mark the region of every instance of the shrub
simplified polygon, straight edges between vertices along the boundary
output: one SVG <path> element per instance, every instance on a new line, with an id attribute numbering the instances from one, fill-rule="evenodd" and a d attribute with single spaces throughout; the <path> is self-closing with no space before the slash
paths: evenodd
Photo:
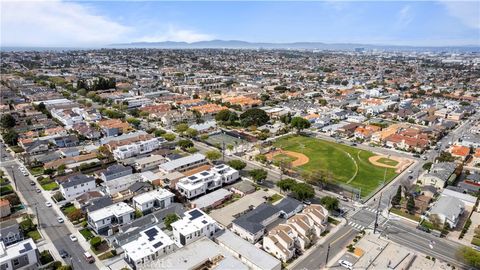
<path id="1" fill-rule="evenodd" d="M 90 244 L 94 250 L 95 249 L 102 243 L 102 241 L 101 237 L 97 236 L 95 237 L 94 237 L 90 240 Z"/>

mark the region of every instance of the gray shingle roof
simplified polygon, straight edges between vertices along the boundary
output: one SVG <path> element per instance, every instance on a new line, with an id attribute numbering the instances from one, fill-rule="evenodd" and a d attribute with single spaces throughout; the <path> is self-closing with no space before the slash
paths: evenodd
<path id="1" fill-rule="evenodd" d="M 69 178 L 68 181 L 61 183 L 61 185 L 63 188 L 67 188 L 71 187 L 85 183 L 91 182 L 96 180 L 92 177 L 81 174 L 78 175 L 76 175 Z"/>
<path id="2" fill-rule="evenodd" d="M 279 215 L 280 210 L 275 206 L 270 205 L 265 203 L 260 205 L 253 210 L 239 217 L 232 221 L 236 225 L 248 231 L 253 234 L 255 234 L 265 228 L 265 226 L 260 224 L 269 218 L 275 215 Z"/>

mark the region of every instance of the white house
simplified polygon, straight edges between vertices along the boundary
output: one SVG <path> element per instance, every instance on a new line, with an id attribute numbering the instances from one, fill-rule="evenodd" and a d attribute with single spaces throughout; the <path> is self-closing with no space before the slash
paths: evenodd
<path id="1" fill-rule="evenodd" d="M 432 207 L 429 212 L 429 218 L 431 219 L 433 215 L 439 216 L 438 217 L 442 223 L 448 223 L 451 228 L 455 228 L 457 225 L 460 217 L 463 213 L 465 209 L 465 204 L 459 199 L 454 197 L 446 196 L 441 196 L 435 203 Z"/>
<path id="2" fill-rule="evenodd" d="M 134 165 L 136 170 L 139 171 L 149 170 L 158 168 L 158 164 L 159 165 L 166 162 L 165 158 L 163 156 L 159 155 L 150 155 L 152 156 L 136 159 Z"/>
<path id="3" fill-rule="evenodd" d="M 88 213 L 88 225 L 98 234 L 104 234 L 109 231 L 112 226 L 120 225 L 125 224 L 131 222 L 134 218 L 134 214 L 135 210 L 127 204 L 123 202 L 113 204 L 103 208 Z"/>
<path id="4" fill-rule="evenodd" d="M 193 175 L 184 178 L 179 181 L 176 185 L 176 189 L 184 196 L 189 199 L 205 194 L 207 191 L 211 191 L 216 189 L 220 187 L 224 184 L 227 184 L 239 179 L 239 172 L 236 170 L 226 165 L 222 164 L 214 167 L 209 170 L 203 171 Z"/>
<path id="5" fill-rule="evenodd" d="M 141 174 L 129 174 L 131 175 L 127 175 L 117 178 L 111 180 L 103 183 L 101 184 L 104 186 L 105 192 L 111 196 L 115 195 L 119 192 L 123 191 L 130 187 L 133 184 L 137 182 L 141 182 L 145 181 Z"/>
<path id="6" fill-rule="evenodd" d="M 142 154 L 145 154 L 153 151 L 159 148 L 163 141 L 162 139 L 158 138 L 153 138 L 148 140 L 144 141 L 135 142 L 130 144 L 121 146 L 116 149 L 113 151 L 113 155 L 116 160 L 121 160 Z"/>
<path id="7" fill-rule="evenodd" d="M 184 246 L 204 236 L 208 237 L 212 237 L 217 230 L 218 230 L 218 226 L 216 221 L 201 210 L 196 208 L 184 213 L 185 214 L 183 218 L 171 224 L 175 242 L 180 246 Z"/>
<path id="8" fill-rule="evenodd" d="M 96 189 L 95 178 L 81 174 L 80 175 L 76 175 L 69 178 L 66 182 L 62 182 L 60 185 L 60 191 L 63 197 L 68 201 L 70 201 L 81 195 L 85 193 Z"/>
<path id="9" fill-rule="evenodd" d="M 134 269 L 138 269 L 174 251 L 177 247 L 174 241 L 157 226 L 153 226 L 140 232 L 138 238 L 122 246 L 125 253 L 124 257 L 126 261 L 134 267 Z"/>
<path id="10" fill-rule="evenodd" d="M 152 209 L 156 208 L 163 209 L 169 206 L 173 202 L 175 195 L 171 192 L 165 189 L 158 189 L 141 194 L 133 197 L 132 201 L 135 208 L 145 213 L 152 211 Z"/>
<path id="11" fill-rule="evenodd" d="M 51 109 L 50 112 L 53 118 L 57 119 L 59 121 L 68 128 L 74 125 L 75 124 L 80 123 L 83 121 L 83 117 L 77 113 L 72 110 L 56 109 Z"/>
<path id="12" fill-rule="evenodd" d="M 24 240 L 8 246 L 7 248 L 1 240 L 0 243 L 0 269 L 4 270 L 25 269 L 37 269 L 38 257 L 38 249 L 32 238 L 28 238 Z"/>

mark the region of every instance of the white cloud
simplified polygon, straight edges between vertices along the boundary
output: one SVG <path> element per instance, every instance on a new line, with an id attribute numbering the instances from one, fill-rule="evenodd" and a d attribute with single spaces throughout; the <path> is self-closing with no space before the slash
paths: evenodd
<path id="1" fill-rule="evenodd" d="M 440 1 L 446 8 L 449 14 L 454 17 L 458 19 L 465 25 L 472 28 L 480 29 L 480 1 L 451 1 Z"/>
<path id="2" fill-rule="evenodd" d="M 396 27 L 400 28 L 404 28 L 405 27 L 412 22 L 413 18 L 413 15 L 411 11 L 411 8 L 408 4 L 401 9 L 400 10 L 397 15 L 396 26 Z"/>
<path id="3" fill-rule="evenodd" d="M 190 43 L 200 41 L 205 41 L 214 39 L 214 36 L 207 34 L 199 33 L 192 30 L 184 29 L 180 29 L 170 24 L 164 31 L 160 31 L 152 35 L 148 35 L 137 39 L 136 41 L 143 42 L 154 42 L 171 41 L 175 41 L 179 42 L 181 41 Z"/>
<path id="4" fill-rule="evenodd" d="M 58 0 L 42 1 L 8 1 L 0 0 L 1 12 L 1 46 L 74 46 L 103 45 L 123 40 L 126 34 L 132 30 L 131 28 L 120 24 L 100 15 L 96 15 L 95 11 L 81 4 L 69 2 L 62 2 Z"/>

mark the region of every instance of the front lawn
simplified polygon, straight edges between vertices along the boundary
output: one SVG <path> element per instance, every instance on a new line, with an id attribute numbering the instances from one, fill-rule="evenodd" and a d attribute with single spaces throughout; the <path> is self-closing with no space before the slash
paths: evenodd
<path id="1" fill-rule="evenodd" d="M 35 176 L 42 175 L 44 172 L 44 168 L 41 166 L 36 167 L 30 168 L 30 170 L 31 174 Z"/>
<path id="2" fill-rule="evenodd" d="M 92 232 L 87 228 L 83 228 L 85 229 L 80 230 L 80 232 L 82 235 L 87 241 L 93 238 L 94 236 Z"/>
<path id="3" fill-rule="evenodd" d="M 410 214 L 400 209 L 394 208 L 392 207 L 390 210 L 390 212 L 398 215 L 415 221 L 418 222 L 420 221 L 420 217 L 415 215 Z"/>
<path id="4" fill-rule="evenodd" d="M 62 212 L 66 215 L 67 215 L 76 210 L 75 206 L 73 205 L 71 205 L 67 207 L 62 209 Z"/>
<path id="5" fill-rule="evenodd" d="M 282 199 L 283 197 L 277 193 L 273 194 L 272 196 L 268 197 L 268 202 L 270 202 L 272 204 Z"/>
<path id="6" fill-rule="evenodd" d="M 0 186 L 0 195 L 3 195 L 1 196 L 8 194 L 13 193 L 13 188 L 9 183 L 8 185 Z"/>
<path id="7" fill-rule="evenodd" d="M 43 184 L 41 185 L 44 190 L 48 191 L 55 190 L 59 188 L 59 185 L 55 182 L 49 182 L 51 183 Z"/>
<path id="8" fill-rule="evenodd" d="M 36 229 L 27 233 L 27 236 L 31 238 L 36 242 L 42 238 L 38 230 Z"/>

